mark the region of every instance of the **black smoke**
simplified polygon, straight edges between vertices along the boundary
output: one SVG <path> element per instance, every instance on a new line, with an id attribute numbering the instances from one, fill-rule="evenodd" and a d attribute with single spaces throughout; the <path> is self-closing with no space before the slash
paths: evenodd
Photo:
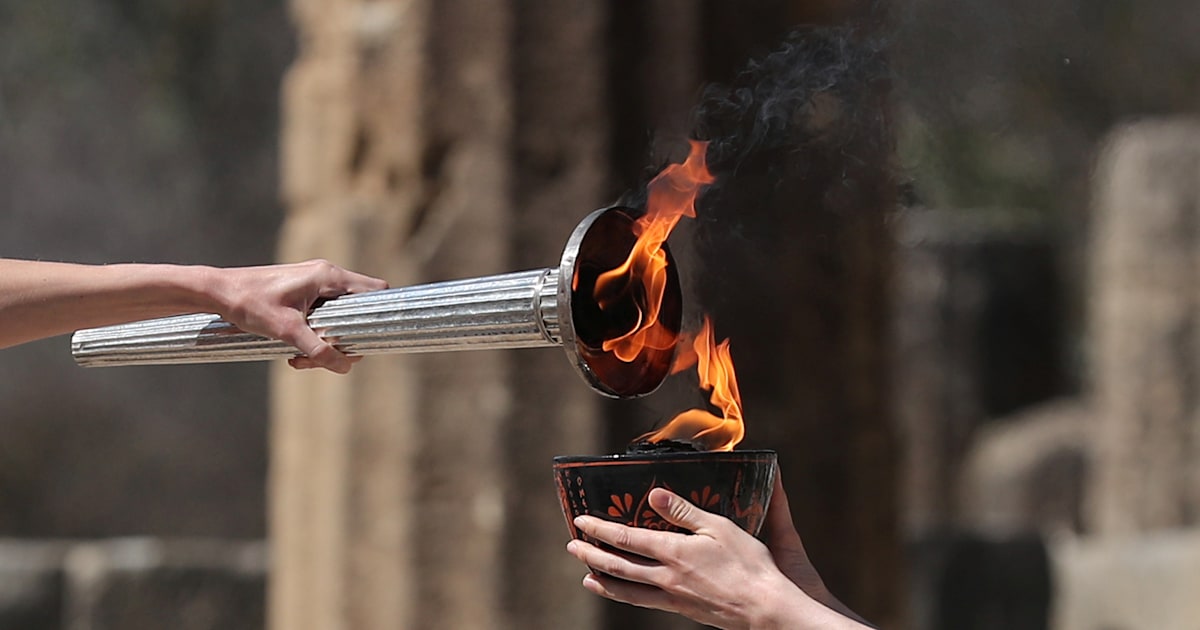
<path id="1" fill-rule="evenodd" d="M 768 279 L 754 271 L 775 266 L 781 251 L 798 246 L 810 251 L 805 266 L 840 266 L 848 228 L 847 220 L 880 222 L 895 203 L 894 144 L 889 96 L 891 85 L 886 38 L 852 26 L 838 27 L 806 27 L 792 30 L 770 54 L 747 61 L 728 83 L 708 85 L 692 113 L 692 138 L 708 142 L 707 160 L 716 180 L 698 199 L 696 222 L 684 221 L 672 245 L 682 260 L 687 301 L 698 310 L 707 311 L 747 291 L 766 296 L 774 289 L 755 286 Z M 646 189 L 622 198 L 623 205 L 642 207 Z M 662 165 L 646 173 L 651 177 Z"/>
<path id="2" fill-rule="evenodd" d="M 744 169 L 770 170 L 800 152 L 850 149 L 865 144 L 873 148 L 887 143 L 886 119 L 879 107 L 879 96 L 885 89 L 888 76 L 881 40 L 860 35 L 856 28 L 806 28 L 791 32 L 778 49 L 760 60 L 751 60 L 729 85 L 710 85 L 694 113 L 694 138 L 709 141 L 708 156 L 710 170 L 724 178 L 735 177 Z"/>
<path id="3" fill-rule="evenodd" d="M 789 194 L 811 194 L 819 189 L 829 192 L 860 185 L 864 168 L 875 170 L 867 178 L 877 180 L 881 157 L 893 151 L 891 122 L 886 98 L 891 84 L 884 38 L 848 27 L 805 27 L 791 31 L 774 51 L 762 58 L 749 60 L 729 83 L 707 85 L 692 115 L 692 138 L 708 142 L 707 164 L 718 180 L 704 194 L 699 203 L 700 222 L 721 221 L 729 229 L 740 231 L 748 224 L 761 224 L 771 219 L 761 215 L 775 202 L 770 192 L 789 187 Z M 646 186 L 640 186 L 620 199 L 621 205 L 644 207 Z M 646 181 L 666 165 L 659 164 L 645 171 Z M 822 198 L 816 206 L 830 206 Z M 844 202 L 833 204 L 851 210 Z M 799 185 L 809 192 L 794 190 Z"/>

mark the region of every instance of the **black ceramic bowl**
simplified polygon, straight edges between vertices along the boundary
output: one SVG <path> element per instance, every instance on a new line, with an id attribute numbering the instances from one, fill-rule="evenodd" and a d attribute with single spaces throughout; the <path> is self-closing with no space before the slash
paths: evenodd
<path id="1" fill-rule="evenodd" d="M 660 530 L 683 531 L 663 520 L 648 504 L 648 493 L 655 487 L 667 488 L 703 509 L 725 516 L 753 535 L 757 535 L 770 500 L 777 468 L 775 452 L 766 450 L 720 452 L 667 452 L 596 456 L 560 456 L 554 458 L 554 472 L 563 511 L 573 538 L 581 537 L 572 523 L 575 517 L 586 514 L 632 526 Z"/>

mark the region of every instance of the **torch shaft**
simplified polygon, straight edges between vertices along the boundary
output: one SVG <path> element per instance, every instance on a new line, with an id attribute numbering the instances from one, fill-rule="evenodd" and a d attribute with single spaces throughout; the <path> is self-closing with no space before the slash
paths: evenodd
<path id="1" fill-rule="evenodd" d="M 562 344 L 557 294 L 560 270 L 550 268 L 341 296 L 314 309 L 307 318 L 311 327 L 346 353 L 356 355 L 556 346 Z M 296 356 L 297 350 L 281 342 L 242 331 L 214 314 L 192 314 L 77 331 L 72 338 L 72 354 L 81 366 L 138 365 L 254 361 Z"/>

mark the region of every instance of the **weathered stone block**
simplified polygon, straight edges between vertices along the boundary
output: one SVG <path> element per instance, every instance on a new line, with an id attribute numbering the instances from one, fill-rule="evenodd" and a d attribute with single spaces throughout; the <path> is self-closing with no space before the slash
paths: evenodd
<path id="1" fill-rule="evenodd" d="M 1165 531 L 1138 537 L 1083 540 L 1071 539 L 1054 542 L 1050 547 L 1056 582 L 1054 624 L 1055 630 L 1193 630 L 1200 625 L 1200 544 L 1200 531 Z"/>
<path id="2" fill-rule="evenodd" d="M 67 554 L 64 565 L 67 573 L 66 629 L 71 630 L 146 630 L 168 628 L 176 630 L 262 630 L 265 620 L 266 555 L 264 545 L 258 542 L 238 543 L 199 541 L 161 541 L 149 539 L 129 539 L 78 545 Z"/>
<path id="3" fill-rule="evenodd" d="M 1085 493 L 1091 461 L 1086 433 L 1094 413 L 1084 402 L 1072 399 L 1060 399 L 1002 419 L 979 431 L 964 463 L 958 489 L 959 503 L 962 507 L 961 524 L 986 532 L 1040 531 L 1045 532 L 1082 532 Z"/>
<path id="4" fill-rule="evenodd" d="M 1196 438 L 1200 371 L 1196 368 L 1200 291 L 1196 278 L 1200 254 L 1200 121 L 1183 119 L 1143 121 L 1123 127 L 1111 135 L 1097 165 L 1091 269 L 1092 389 L 1097 413 L 1090 434 L 1096 467 L 1093 486 L 1089 490 L 1089 527 L 1104 536 L 1200 525 L 1200 442 Z"/>
<path id="5" fill-rule="evenodd" d="M 66 543 L 53 543 L 8 540 L 0 542 L 0 630 L 56 630 L 62 627 L 62 617 L 64 586 L 62 560 L 67 551 Z"/>

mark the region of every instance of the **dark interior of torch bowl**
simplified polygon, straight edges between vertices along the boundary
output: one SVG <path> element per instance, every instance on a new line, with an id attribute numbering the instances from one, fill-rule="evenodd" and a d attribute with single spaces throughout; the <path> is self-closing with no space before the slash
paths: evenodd
<path id="1" fill-rule="evenodd" d="M 667 488 L 704 509 L 725 516 L 753 535 L 757 535 L 763 522 L 777 472 L 775 452 L 766 450 L 720 452 L 657 452 L 599 456 L 560 456 L 554 458 L 553 468 L 564 515 L 573 538 L 581 538 L 573 523 L 574 517 L 585 514 L 628 525 L 660 530 L 683 531 L 664 520 L 647 504 L 650 490 L 657 487 Z"/>
<path id="2" fill-rule="evenodd" d="M 614 300 L 602 310 L 595 297 L 597 281 L 601 274 L 625 264 L 637 239 L 633 231 L 636 211 L 618 207 L 610 209 L 594 221 L 580 244 L 572 286 L 571 310 L 576 339 L 577 352 L 597 378 L 615 395 L 626 397 L 643 395 L 656 389 L 669 372 L 676 348 L 645 349 L 634 362 L 624 362 L 601 348 L 604 341 L 616 338 L 634 329 L 647 309 L 647 290 L 639 277 L 609 289 L 608 296 Z M 682 299 L 678 275 L 673 258 L 664 244 L 668 263 L 667 280 L 659 313 L 659 322 L 676 337 L 679 333 L 682 316 Z"/>

